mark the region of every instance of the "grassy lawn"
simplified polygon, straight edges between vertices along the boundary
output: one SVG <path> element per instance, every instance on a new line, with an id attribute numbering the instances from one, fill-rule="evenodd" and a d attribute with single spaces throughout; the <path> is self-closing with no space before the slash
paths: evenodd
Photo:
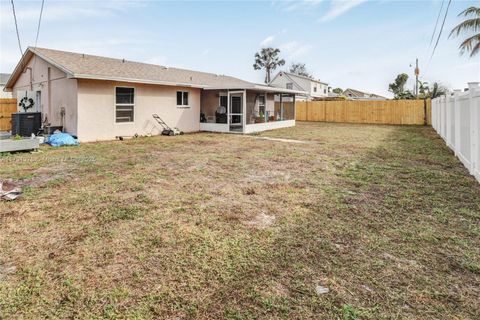
<path id="1" fill-rule="evenodd" d="M 259 319 L 478 319 L 480 315 L 480 186 L 466 171 L 431 128 L 310 123 L 298 123 L 296 127 L 263 133 L 257 136 L 194 134 L 175 137 L 154 137 L 125 141 L 97 143 L 58 149 L 42 147 L 40 153 L 0 156 L 0 177 L 20 180 L 25 184 L 23 196 L 13 202 L 0 202 L 0 319 L 21 318 Z M 304 140 L 304 144 L 263 140 L 262 136 Z M 317 295 L 316 286 L 328 287 L 329 293 Z"/>

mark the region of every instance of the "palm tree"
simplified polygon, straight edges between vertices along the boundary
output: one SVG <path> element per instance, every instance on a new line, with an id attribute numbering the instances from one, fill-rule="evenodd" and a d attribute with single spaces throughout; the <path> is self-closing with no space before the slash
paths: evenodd
<path id="1" fill-rule="evenodd" d="M 261 51 L 255 54 L 255 62 L 253 66 L 255 70 L 265 69 L 266 74 L 265 77 L 265 83 L 269 83 L 271 79 L 271 72 L 276 69 L 276 68 L 285 64 L 285 60 L 279 58 L 280 49 L 276 48 L 262 48 Z"/>
<path id="2" fill-rule="evenodd" d="M 446 94 L 447 90 L 447 89 L 437 82 L 434 82 L 431 91 L 429 88 L 428 90 L 430 98 L 433 99 Z"/>
<path id="3" fill-rule="evenodd" d="M 476 7 L 472 6 L 461 12 L 458 16 L 464 16 L 466 19 L 458 25 L 451 31 L 450 36 L 459 36 L 460 33 L 473 31 L 474 35 L 469 37 L 462 42 L 459 47 L 461 55 L 468 51 L 470 52 L 470 57 L 474 56 L 480 52 L 480 33 L 477 32 L 480 31 L 480 7 Z"/>

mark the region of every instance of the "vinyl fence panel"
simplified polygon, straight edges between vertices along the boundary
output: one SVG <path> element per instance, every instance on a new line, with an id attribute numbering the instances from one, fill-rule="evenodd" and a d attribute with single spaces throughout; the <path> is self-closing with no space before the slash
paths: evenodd
<path id="1" fill-rule="evenodd" d="M 455 152 L 455 154 L 469 171 L 473 175 L 480 181 L 480 88 L 478 82 L 469 83 L 469 90 L 465 92 L 455 92 L 451 95 L 437 98 L 432 101 L 432 113 L 431 118 L 432 126 L 445 141 L 448 146 Z"/>

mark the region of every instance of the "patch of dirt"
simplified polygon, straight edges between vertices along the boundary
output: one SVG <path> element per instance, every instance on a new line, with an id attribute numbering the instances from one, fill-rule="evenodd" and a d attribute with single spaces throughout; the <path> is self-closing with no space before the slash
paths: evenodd
<path id="1" fill-rule="evenodd" d="M 256 228 L 260 229 L 264 229 L 272 225 L 275 221 L 276 217 L 273 215 L 268 215 L 264 213 L 261 213 L 253 218 L 253 219 L 247 222 L 247 225 Z"/>
<path id="2" fill-rule="evenodd" d="M 8 263 L 0 263 L 0 281 L 4 280 L 7 276 L 15 272 L 16 271 L 16 267 L 12 264 Z"/>
<path id="3" fill-rule="evenodd" d="M 264 170 L 262 171 L 256 171 L 255 174 L 249 174 L 246 178 L 247 181 L 252 182 L 264 182 L 268 183 L 281 182 L 289 182 L 291 179 L 291 174 L 287 171 L 286 171 Z"/>

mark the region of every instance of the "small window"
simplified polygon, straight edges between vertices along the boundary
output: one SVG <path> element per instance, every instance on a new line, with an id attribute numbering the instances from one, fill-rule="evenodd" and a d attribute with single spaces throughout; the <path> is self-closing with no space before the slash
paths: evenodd
<path id="1" fill-rule="evenodd" d="M 134 88 L 116 87 L 116 95 L 115 99 L 116 107 L 116 119 L 115 117 L 117 123 L 132 122 L 134 121 Z"/>
<path id="2" fill-rule="evenodd" d="M 314 92 L 317 92 L 317 86 L 315 85 L 313 89 L 314 89 Z"/>
<path id="3" fill-rule="evenodd" d="M 324 89 L 324 94 L 328 93 L 327 92 L 327 89 Z"/>
<path id="4" fill-rule="evenodd" d="M 293 83 L 287 83 L 286 85 L 286 89 L 288 89 L 292 90 L 293 88 Z"/>
<path id="5" fill-rule="evenodd" d="M 177 106 L 188 106 L 188 94 L 190 94 L 186 91 L 177 91 Z"/>
<path id="6" fill-rule="evenodd" d="M 265 99 L 265 95 L 262 95 L 258 96 L 259 113 L 261 114 L 265 114 L 266 110 Z"/>
<path id="7" fill-rule="evenodd" d="M 228 100 L 228 99 L 227 95 L 222 95 L 221 93 L 219 101 L 220 105 L 221 106 L 227 108 Z"/>

